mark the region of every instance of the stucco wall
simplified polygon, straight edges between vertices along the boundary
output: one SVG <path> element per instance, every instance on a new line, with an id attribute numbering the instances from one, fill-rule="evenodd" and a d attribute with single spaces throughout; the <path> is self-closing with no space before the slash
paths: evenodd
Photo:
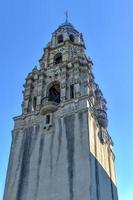
<path id="1" fill-rule="evenodd" d="M 77 113 L 71 115 L 65 116 L 62 118 L 55 118 L 53 122 L 53 126 L 50 130 L 46 131 L 42 126 L 36 126 L 24 128 L 24 129 L 19 131 L 15 131 L 14 134 L 11 155 L 11 160 L 9 166 L 9 171 L 7 179 L 6 187 L 5 196 L 4 200 L 63 200 L 73 200 L 80 199 L 87 200 L 90 195 L 90 181 L 89 158 L 88 132 L 87 121 L 87 113 Z"/>

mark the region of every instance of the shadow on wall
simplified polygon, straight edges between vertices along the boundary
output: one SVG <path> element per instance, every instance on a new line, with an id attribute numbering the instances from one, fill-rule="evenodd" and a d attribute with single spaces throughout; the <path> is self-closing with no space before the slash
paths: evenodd
<path id="1" fill-rule="evenodd" d="M 57 188 L 55 187 L 57 183 L 56 181 L 54 183 L 54 190 L 51 190 L 51 187 L 47 183 L 52 176 L 54 173 L 54 179 L 58 180 L 57 173 L 57 162 L 54 161 L 59 161 L 60 154 L 61 150 L 61 143 L 63 142 L 62 135 L 62 129 L 60 129 L 59 133 L 59 146 L 57 149 L 58 154 L 54 154 L 54 133 L 47 136 L 51 136 L 47 138 L 43 131 L 40 135 L 39 125 L 35 129 L 32 127 L 26 128 L 23 133 L 23 137 L 21 137 L 22 133 L 21 131 L 20 138 L 17 132 L 14 136 L 14 139 L 11 151 L 8 174 L 6 182 L 4 200 L 40 200 L 42 196 L 46 194 L 45 200 L 56 199 L 53 194 L 58 193 L 58 199 L 73 200 L 118 200 L 117 191 L 116 185 L 113 182 L 105 170 L 94 156 L 90 153 L 85 150 L 85 155 L 81 154 L 76 160 L 76 152 L 80 146 L 75 143 L 74 125 L 73 127 L 74 120 L 74 116 L 69 117 L 65 118 L 66 130 L 66 151 L 67 159 L 66 176 L 64 176 L 64 166 L 63 162 L 60 162 L 60 172 L 58 175 L 60 175 L 60 180 L 58 183 L 59 184 Z M 47 148 L 49 153 L 49 162 L 43 163 L 45 158 L 44 153 Z M 75 190 L 77 185 L 81 188 L 87 186 L 84 194 L 82 189 L 79 191 Z M 85 136 L 85 143 L 86 144 L 82 143 L 82 147 L 84 150 L 84 147 L 88 149 L 88 144 Z M 26 196 L 29 188 L 33 192 L 29 192 L 32 198 L 27 198 Z M 21 139 L 21 144 L 18 152 L 15 151 L 16 147 L 19 143 Z M 87 178 L 88 175 L 89 165 L 90 163 L 90 177 Z M 44 191 L 40 190 L 40 184 L 42 183 Z M 85 170 L 83 176 L 80 174 L 81 170 Z M 77 174 L 75 174 L 75 167 L 78 167 Z M 77 193 L 83 198 L 76 198 Z M 34 154 L 34 150 L 38 146 L 36 154 Z M 50 146 L 47 146 L 48 138 L 50 139 L 49 142 Z M 33 171 L 32 176 L 30 175 L 31 167 Z M 49 188 L 49 194 L 45 189 L 46 187 Z M 64 192 L 68 195 L 65 199 L 64 196 Z M 19 162 L 15 162 L 15 154 L 18 161 Z M 91 186 L 89 191 L 89 182 L 91 182 Z M 61 128 L 61 121 L 59 121 L 59 125 Z M 62 188 L 62 184 L 64 190 L 59 190 Z M 78 177 L 79 182 L 77 181 L 76 177 Z M 80 183 L 84 183 L 81 187 Z M 47 179 L 44 181 L 43 177 Z M 67 188 L 68 192 L 64 189 Z M 38 166 L 37 168 L 33 166 Z M 56 155 L 58 155 L 56 159 Z M 50 174 L 47 173 L 50 172 Z"/>
<path id="2" fill-rule="evenodd" d="M 104 168 L 103 168 L 99 162 L 94 156 L 91 152 L 90 154 L 90 158 L 91 170 L 91 179 L 94 180 L 90 182 L 92 182 L 92 187 L 90 188 L 93 188 L 91 192 L 93 197 L 92 199 L 101 200 L 118 200 L 117 186 L 116 188 L 116 186 L 109 175 L 107 173 Z"/>

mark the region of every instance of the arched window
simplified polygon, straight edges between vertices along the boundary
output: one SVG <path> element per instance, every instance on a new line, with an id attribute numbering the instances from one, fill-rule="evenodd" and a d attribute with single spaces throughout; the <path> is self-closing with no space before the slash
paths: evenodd
<path id="1" fill-rule="evenodd" d="M 63 35 L 59 35 L 57 38 L 58 44 L 63 42 Z"/>
<path id="2" fill-rule="evenodd" d="M 50 115 L 47 115 L 46 118 L 46 124 L 49 124 L 50 122 Z"/>
<path id="3" fill-rule="evenodd" d="M 55 64 L 59 64 L 62 63 L 62 54 L 61 53 L 57 53 L 54 58 L 54 62 Z"/>
<path id="4" fill-rule="evenodd" d="M 37 102 L 37 98 L 35 96 L 33 99 L 32 110 L 35 111 L 36 110 Z"/>
<path id="5" fill-rule="evenodd" d="M 74 42 L 75 38 L 74 35 L 70 34 L 72 35 L 69 35 L 70 41 L 73 42 Z"/>
<path id="6" fill-rule="evenodd" d="M 52 87 L 50 87 L 48 94 L 48 101 L 52 101 L 58 103 L 60 103 L 60 87 L 59 83 L 54 84 Z"/>

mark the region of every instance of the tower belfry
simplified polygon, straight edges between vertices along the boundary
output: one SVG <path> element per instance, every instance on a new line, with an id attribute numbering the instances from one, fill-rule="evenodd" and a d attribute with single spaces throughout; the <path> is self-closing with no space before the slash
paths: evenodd
<path id="1" fill-rule="evenodd" d="M 85 55 L 85 45 L 82 34 L 78 32 L 72 24 L 68 22 L 68 17 L 66 14 L 66 21 L 62 24 L 53 32 L 51 40 L 47 45 L 39 62 L 40 66 L 39 70 L 35 67 L 28 75 L 25 81 L 23 95 L 22 114 L 14 118 L 15 125 L 12 134 L 12 143 L 8 168 L 4 196 L 4 200 L 118 200 L 117 193 L 114 164 L 115 157 L 112 149 L 113 143 L 107 129 L 108 123 L 106 101 L 95 79 L 92 71 L 93 63 L 90 58 Z"/>

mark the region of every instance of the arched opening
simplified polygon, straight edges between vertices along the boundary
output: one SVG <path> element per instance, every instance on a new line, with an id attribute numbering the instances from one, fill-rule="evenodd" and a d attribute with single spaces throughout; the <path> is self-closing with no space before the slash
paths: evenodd
<path id="1" fill-rule="evenodd" d="M 63 54 L 59 53 L 55 55 L 54 59 L 54 63 L 57 64 L 63 63 L 62 62 L 62 55 Z"/>
<path id="2" fill-rule="evenodd" d="M 70 85 L 70 99 L 73 99 L 74 97 L 74 84 Z"/>
<path id="3" fill-rule="evenodd" d="M 29 98 L 28 107 L 27 111 L 28 111 L 29 114 L 32 110 L 32 98 Z"/>
<path id="4" fill-rule="evenodd" d="M 57 83 L 55 84 L 51 87 L 50 87 L 48 95 L 48 101 L 57 102 L 55 103 L 60 103 L 60 85 L 61 84 Z"/>
<path id="5" fill-rule="evenodd" d="M 35 97 L 34 96 L 33 101 L 32 110 L 35 111 L 37 106 L 37 98 Z"/>
<path id="6" fill-rule="evenodd" d="M 57 38 L 58 44 L 63 42 L 63 35 L 59 35 Z"/>
<path id="7" fill-rule="evenodd" d="M 72 35 L 69 35 L 70 41 L 73 42 L 74 42 L 75 38 L 74 35 L 70 34 Z"/>

